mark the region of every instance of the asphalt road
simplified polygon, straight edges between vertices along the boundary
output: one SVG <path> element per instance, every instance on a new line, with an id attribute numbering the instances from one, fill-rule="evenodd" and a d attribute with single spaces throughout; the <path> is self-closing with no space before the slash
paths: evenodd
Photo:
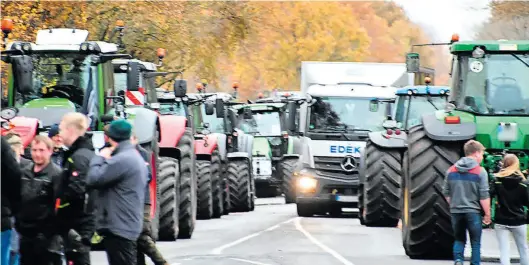
<path id="1" fill-rule="evenodd" d="M 381 264 L 404 265 L 424 264 L 428 265 L 447 264 L 454 264 L 449 261 L 423 261 L 411 260 L 405 255 L 400 243 L 400 231 L 396 228 L 368 228 L 360 225 L 358 219 L 347 216 L 340 218 L 321 217 L 305 218 L 298 218 L 294 204 L 285 205 L 283 198 L 271 198 L 258 200 L 256 211 L 248 213 L 233 213 L 220 219 L 216 219 L 205 221 L 197 221 L 197 226 L 192 239 L 158 243 L 159 248 L 171 265 L 299 265 L 311 264 L 318 265 L 376 265 Z M 92 264 L 107 264 L 105 252 L 92 252 Z"/>

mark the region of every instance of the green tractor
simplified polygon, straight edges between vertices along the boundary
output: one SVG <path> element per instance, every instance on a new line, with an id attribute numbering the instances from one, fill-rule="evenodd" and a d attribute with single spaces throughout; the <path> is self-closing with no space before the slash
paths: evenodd
<path id="1" fill-rule="evenodd" d="M 278 191 L 281 189 L 283 182 L 293 178 L 293 172 L 299 160 L 299 154 L 294 151 L 299 149 L 299 140 L 295 137 L 290 136 L 289 132 L 295 131 L 295 124 L 297 103 L 292 101 L 287 103 L 260 103 L 236 105 L 231 108 L 237 113 L 236 126 L 246 134 L 254 135 L 252 154 L 252 175 L 255 181 L 256 197 L 273 197 L 278 195 Z M 293 115 L 284 115 L 287 111 Z"/>
<path id="2" fill-rule="evenodd" d="M 453 238 L 449 206 L 441 191 L 447 169 L 462 156 L 464 143 L 471 139 L 477 140 L 487 148 L 482 165 L 490 176 L 500 169 L 499 163 L 505 153 L 512 153 L 518 156 L 523 171 L 529 167 L 529 74 L 529 40 L 513 41 L 459 41 L 456 37 L 451 44 L 452 62 L 450 103 L 446 105 L 446 109 L 422 116 L 422 123 L 409 129 L 407 143 L 407 155 L 404 167 L 402 223 L 404 248 L 407 255 L 412 258 L 451 258 Z M 418 71 L 419 61 L 419 54 L 407 54 L 408 73 Z"/>

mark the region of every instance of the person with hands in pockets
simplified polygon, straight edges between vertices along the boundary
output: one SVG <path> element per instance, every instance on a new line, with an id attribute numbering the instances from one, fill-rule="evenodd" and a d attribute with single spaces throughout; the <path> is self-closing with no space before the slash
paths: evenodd
<path id="1" fill-rule="evenodd" d="M 64 154 L 64 158 L 61 165 L 63 169 L 62 186 L 59 198 L 59 206 L 57 210 L 57 216 L 61 235 L 65 243 L 65 253 L 67 264 L 80 265 L 89 265 L 90 261 L 91 239 L 95 230 L 95 206 L 93 202 L 95 195 L 93 191 L 88 191 L 86 187 L 86 176 L 88 172 L 90 160 L 96 155 L 91 140 L 85 135 L 88 128 L 89 120 L 84 114 L 73 112 L 64 115 L 59 125 L 59 133 L 64 145 L 69 148 Z"/>
<path id="2" fill-rule="evenodd" d="M 143 207 L 148 173 L 144 160 L 130 140 L 132 132 L 132 125 L 125 120 L 114 120 L 109 126 L 105 133 L 111 146 L 102 149 L 97 156 L 92 159 L 86 182 L 89 188 L 96 189 L 98 193 L 97 200 L 98 205 L 97 218 L 97 233 L 104 237 L 103 243 L 107 254 L 107 258 L 110 265 L 137 265 L 137 241 L 142 230 L 143 218 Z"/>

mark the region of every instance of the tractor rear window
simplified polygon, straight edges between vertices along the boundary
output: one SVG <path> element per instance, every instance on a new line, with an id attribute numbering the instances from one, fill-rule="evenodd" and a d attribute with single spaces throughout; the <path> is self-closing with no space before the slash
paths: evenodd
<path id="1" fill-rule="evenodd" d="M 239 128 L 245 132 L 251 134 L 261 136 L 277 136 L 281 135 L 281 126 L 280 117 L 278 112 L 253 112 L 251 118 L 243 117 L 246 115 L 239 115 Z"/>

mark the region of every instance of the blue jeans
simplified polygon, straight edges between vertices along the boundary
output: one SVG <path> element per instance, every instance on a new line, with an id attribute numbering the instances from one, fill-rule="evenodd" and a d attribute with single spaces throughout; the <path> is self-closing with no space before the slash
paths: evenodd
<path id="1" fill-rule="evenodd" d="M 5 264 L 9 264 L 10 250 L 11 241 L 12 229 L 1 232 L 1 257 L 0 261 L 2 265 Z"/>
<path id="2" fill-rule="evenodd" d="M 453 249 L 454 261 L 464 262 L 464 252 L 466 241 L 466 233 L 468 230 L 470 237 L 470 241 L 472 250 L 471 261 L 471 265 L 480 265 L 480 246 L 482 231 L 482 218 L 480 213 L 452 213 L 452 226 L 453 228 L 455 241 L 454 242 Z"/>

